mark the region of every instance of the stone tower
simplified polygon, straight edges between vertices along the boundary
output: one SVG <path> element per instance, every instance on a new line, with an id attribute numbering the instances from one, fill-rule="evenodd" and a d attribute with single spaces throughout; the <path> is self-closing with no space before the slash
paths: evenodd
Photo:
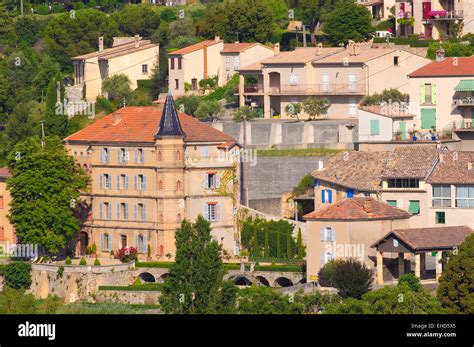
<path id="1" fill-rule="evenodd" d="M 169 93 L 164 104 L 158 131 L 155 136 L 156 157 L 157 215 L 157 242 L 157 252 L 160 257 L 170 253 L 174 259 L 175 253 L 175 232 L 186 215 L 185 188 L 185 173 L 184 169 L 185 165 L 185 144 L 184 142 L 185 134 L 182 129 L 174 101 L 172 95 Z"/>

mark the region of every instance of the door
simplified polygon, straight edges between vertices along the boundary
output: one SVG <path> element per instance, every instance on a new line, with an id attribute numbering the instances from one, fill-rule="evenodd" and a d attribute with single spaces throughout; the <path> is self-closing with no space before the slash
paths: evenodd
<path id="1" fill-rule="evenodd" d="M 423 15 L 423 19 L 428 19 L 430 18 L 430 14 L 429 14 L 431 10 L 431 2 L 424 2 L 422 3 Z"/>
<path id="2" fill-rule="evenodd" d="M 348 74 L 349 84 L 349 92 L 355 92 L 355 87 L 356 77 L 355 73 L 350 73 Z"/>
<path id="3" fill-rule="evenodd" d="M 406 123 L 405 121 L 401 121 L 399 125 L 399 129 L 401 137 L 401 140 L 406 140 L 407 138 L 407 134 Z"/>
<path id="4" fill-rule="evenodd" d="M 198 85 L 197 80 L 198 79 L 194 78 L 191 80 L 192 84 L 192 90 L 198 90 Z"/>
<path id="5" fill-rule="evenodd" d="M 421 112 L 422 123 L 421 126 L 422 129 L 431 129 L 435 127 L 436 127 L 436 109 L 422 109 Z"/>
<path id="6" fill-rule="evenodd" d="M 322 77 L 323 87 L 323 92 L 328 93 L 329 91 L 329 74 L 327 73 L 323 73 Z"/>
<path id="7" fill-rule="evenodd" d="M 121 244 L 122 248 L 127 248 L 127 236 L 125 235 L 121 235 Z"/>

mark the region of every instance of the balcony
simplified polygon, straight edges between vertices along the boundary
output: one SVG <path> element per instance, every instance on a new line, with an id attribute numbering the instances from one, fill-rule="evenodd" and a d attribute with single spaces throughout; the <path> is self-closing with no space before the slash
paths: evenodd
<path id="1" fill-rule="evenodd" d="M 270 87 L 270 94 L 275 95 L 366 95 L 366 84 L 283 84 L 276 87 Z"/>
<path id="2" fill-rule="evenodd" d="M 231 167 L 239 160 L 236 154 L 229 152 L 225 152 L 220 155 L 204 157 L 185 157 L 185 163 L 186 167 L 202 168 L 209 167 L 220 167 L 224 168 L 227 167 Z"/>
<path id="3" fill-rule="evenodd" d="M 456 107 L 464 107 L 462 106 L 469 107 L 474 107 L 474 96 L 471 96 L 467 97 L 460 97 L 453 100 L 453 106 Z"/>
<path id="4" fill-rule="evenodd" d="M 263 94 L 263 84 L 250 84 L 244 86 L 244 94 Z M 239 94 L 239 86 L 237 86 L 234 91 L 235 94 Z"/>
<path id="5" fill-rule="evenodd" d="M 423 14 L 423 21 L 429 22 L 440 21 L 448 21 L 452 20 L 463 19 L 464 18 L 463 11 L 461 10 L 450 10 L 452 11 L 444 10 L 433 10 L 428 13 L 428 15 Z"/>

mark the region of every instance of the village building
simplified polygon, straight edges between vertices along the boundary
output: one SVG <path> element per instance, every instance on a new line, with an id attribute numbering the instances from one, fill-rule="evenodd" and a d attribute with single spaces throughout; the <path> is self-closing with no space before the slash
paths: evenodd
<path id="1" fill-rule="evenodd" d="M 105 117 L 100 119 L 65 139 L 66 146 L 78 165 L 88 170 L 93 182 L 88 191 L 83 193 L 83 198 L 90 208 L 89 216 L 85 222 L 78 241 L 77 253 L 82 254 L 86 246 L 96 244 L 99 256 L 104 256 L 123 247 L 137 247 L 140 258 L 147 257 L 149 252 L 151 258 L 164 260 L 173 258 L 175 254 L 175 232 L 184 219 L 194 221 L 200 213 L 211 222 L 213 237 L 222 245 L 226 253 L 231 256 L 239 254 L 239 241 L 235 226 L 236 204 L 239 200 L 239 161 L 234 152 L 240 148 L 233 138 L 185 114 L 178 114 L 172 97 L 169 93 L 163 106 L 147 107 L 124 107 Z"/>
<path id="2" fill-rule="evenodd" d="M 66 92 L 67 96 L 70 101 L 77 101 L 83 99 L 90 101 L 94 101 L 99 96 L 104 95 L 102 88 L 102 82 L 107 78 L 117 74 L 125 74 L 130 80 L 132 90 L 136 89 L 139 80 L 150 80 L 153 68 L 157 67 L 159 54 L 159 45 L 153 43 L 149 40 L 144 40 L 137 35 L 134 37 L 114 37 L 113 46 L 109 48 L 104 48 L 104 38 L 99 36 L 99 50 L 94 52 L 78 56 L 72 58 L 74 66 L 74 84 L 66 88 Z"/>
<path id="3" fill-rule="evenodd" d="M 197 92 L 200 90 L 199 83 L 203 79 L 216 78 L 218 86 L 224 86 L 241 66 L 247 65 L 273 55 L 273 49 L 258 43 L 225 43 L 217 35 L 214 40 L 206 40 L 177 50 L 169 53 L 169 89 L 175 96 L 184 94 L 186 92 Z"/>
<path id="4" fill-rule="evenodd" d="M 240 81 L 238 93 L 241 107 L 246 104 L 258 109 L 263 118 L 279 117 L 288 119 L 292 114 L 284 110 L 288 105 L 294 103 L 302 103 L 307 97 L 326 98 L 330 104 L 327 114 L 321 116 L 329 118 L 356 118 L 358 105 L 364 96 L 382 92 L 385 89 L 396 88 L 403 92 L 408 92 L 408 74 L 428 63 L 428 59 L 400 48 L 374 44 L 362 44 L 351 42 L 346 48 L 342 47 L 324 48 L 321 44 L 317 47 L 305 48 L 298 48 L 293 51 L 285 52 L 279 52 L 278 45 L 275 50 L 275 55 L 239 69 Z M 304 118 L 308 116 L 303 112 L 299 115 Z"/>
<path id="5" fill-rule="evenodd" d="M 6 168 L 0 168 L 0 244 L 7 242 L 12 243 L 12 244 L 16 243 L 16 237 L 14 228 L 7 217 L 9 213 L 10 209 L 11 196 L 7 188 L 6 180 L 11 176 L 10 171 Z"/>

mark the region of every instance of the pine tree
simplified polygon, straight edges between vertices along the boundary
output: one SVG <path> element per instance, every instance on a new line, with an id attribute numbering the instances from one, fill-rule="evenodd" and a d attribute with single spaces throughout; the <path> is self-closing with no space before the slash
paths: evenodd
<path id="1" fill-rule="evenodd" d="M 11 146 L 15 145 L 19 142 L 24 140 L 28 137 L 33 135 L 34 127 L 33 121 L 30 114 L 32 106 L 32 103 L 23 103 L 17 105 L 9 118 L 5 128 Z"/>
<path id="2" fill-rule="evenodd" d="M 176 251 L 175 262 L 171 268 L 169 275 L 165 280 L 160 300 L 163 310 L 167 313 L 179 313 L 190 314 L 215 313 L 223 305 L 219 301 L 222 296 L 223 277 L 224 273 L 221 257 L 221 247 L 211 236 L 211 224 L 200 215 L 194 224 L 184 220 L 175 235 Z M 227 301 L 229 295 L 224 295 Z"/>
<path id="3" fill-rule="evenodd" d="M 58 110 L 57 103 L 58 96 L 57 93 L 57 83 L 55 79 L 53 79 L 49 82 L 46 94 L 46 108 L 44 122 L 45 120 L 45 131 L 47 136 L 58 136 L 63 139 L 68 133 L 68 118 L 66 110 Z M 63 100 L 59 101 L 63 103 Z"/>

